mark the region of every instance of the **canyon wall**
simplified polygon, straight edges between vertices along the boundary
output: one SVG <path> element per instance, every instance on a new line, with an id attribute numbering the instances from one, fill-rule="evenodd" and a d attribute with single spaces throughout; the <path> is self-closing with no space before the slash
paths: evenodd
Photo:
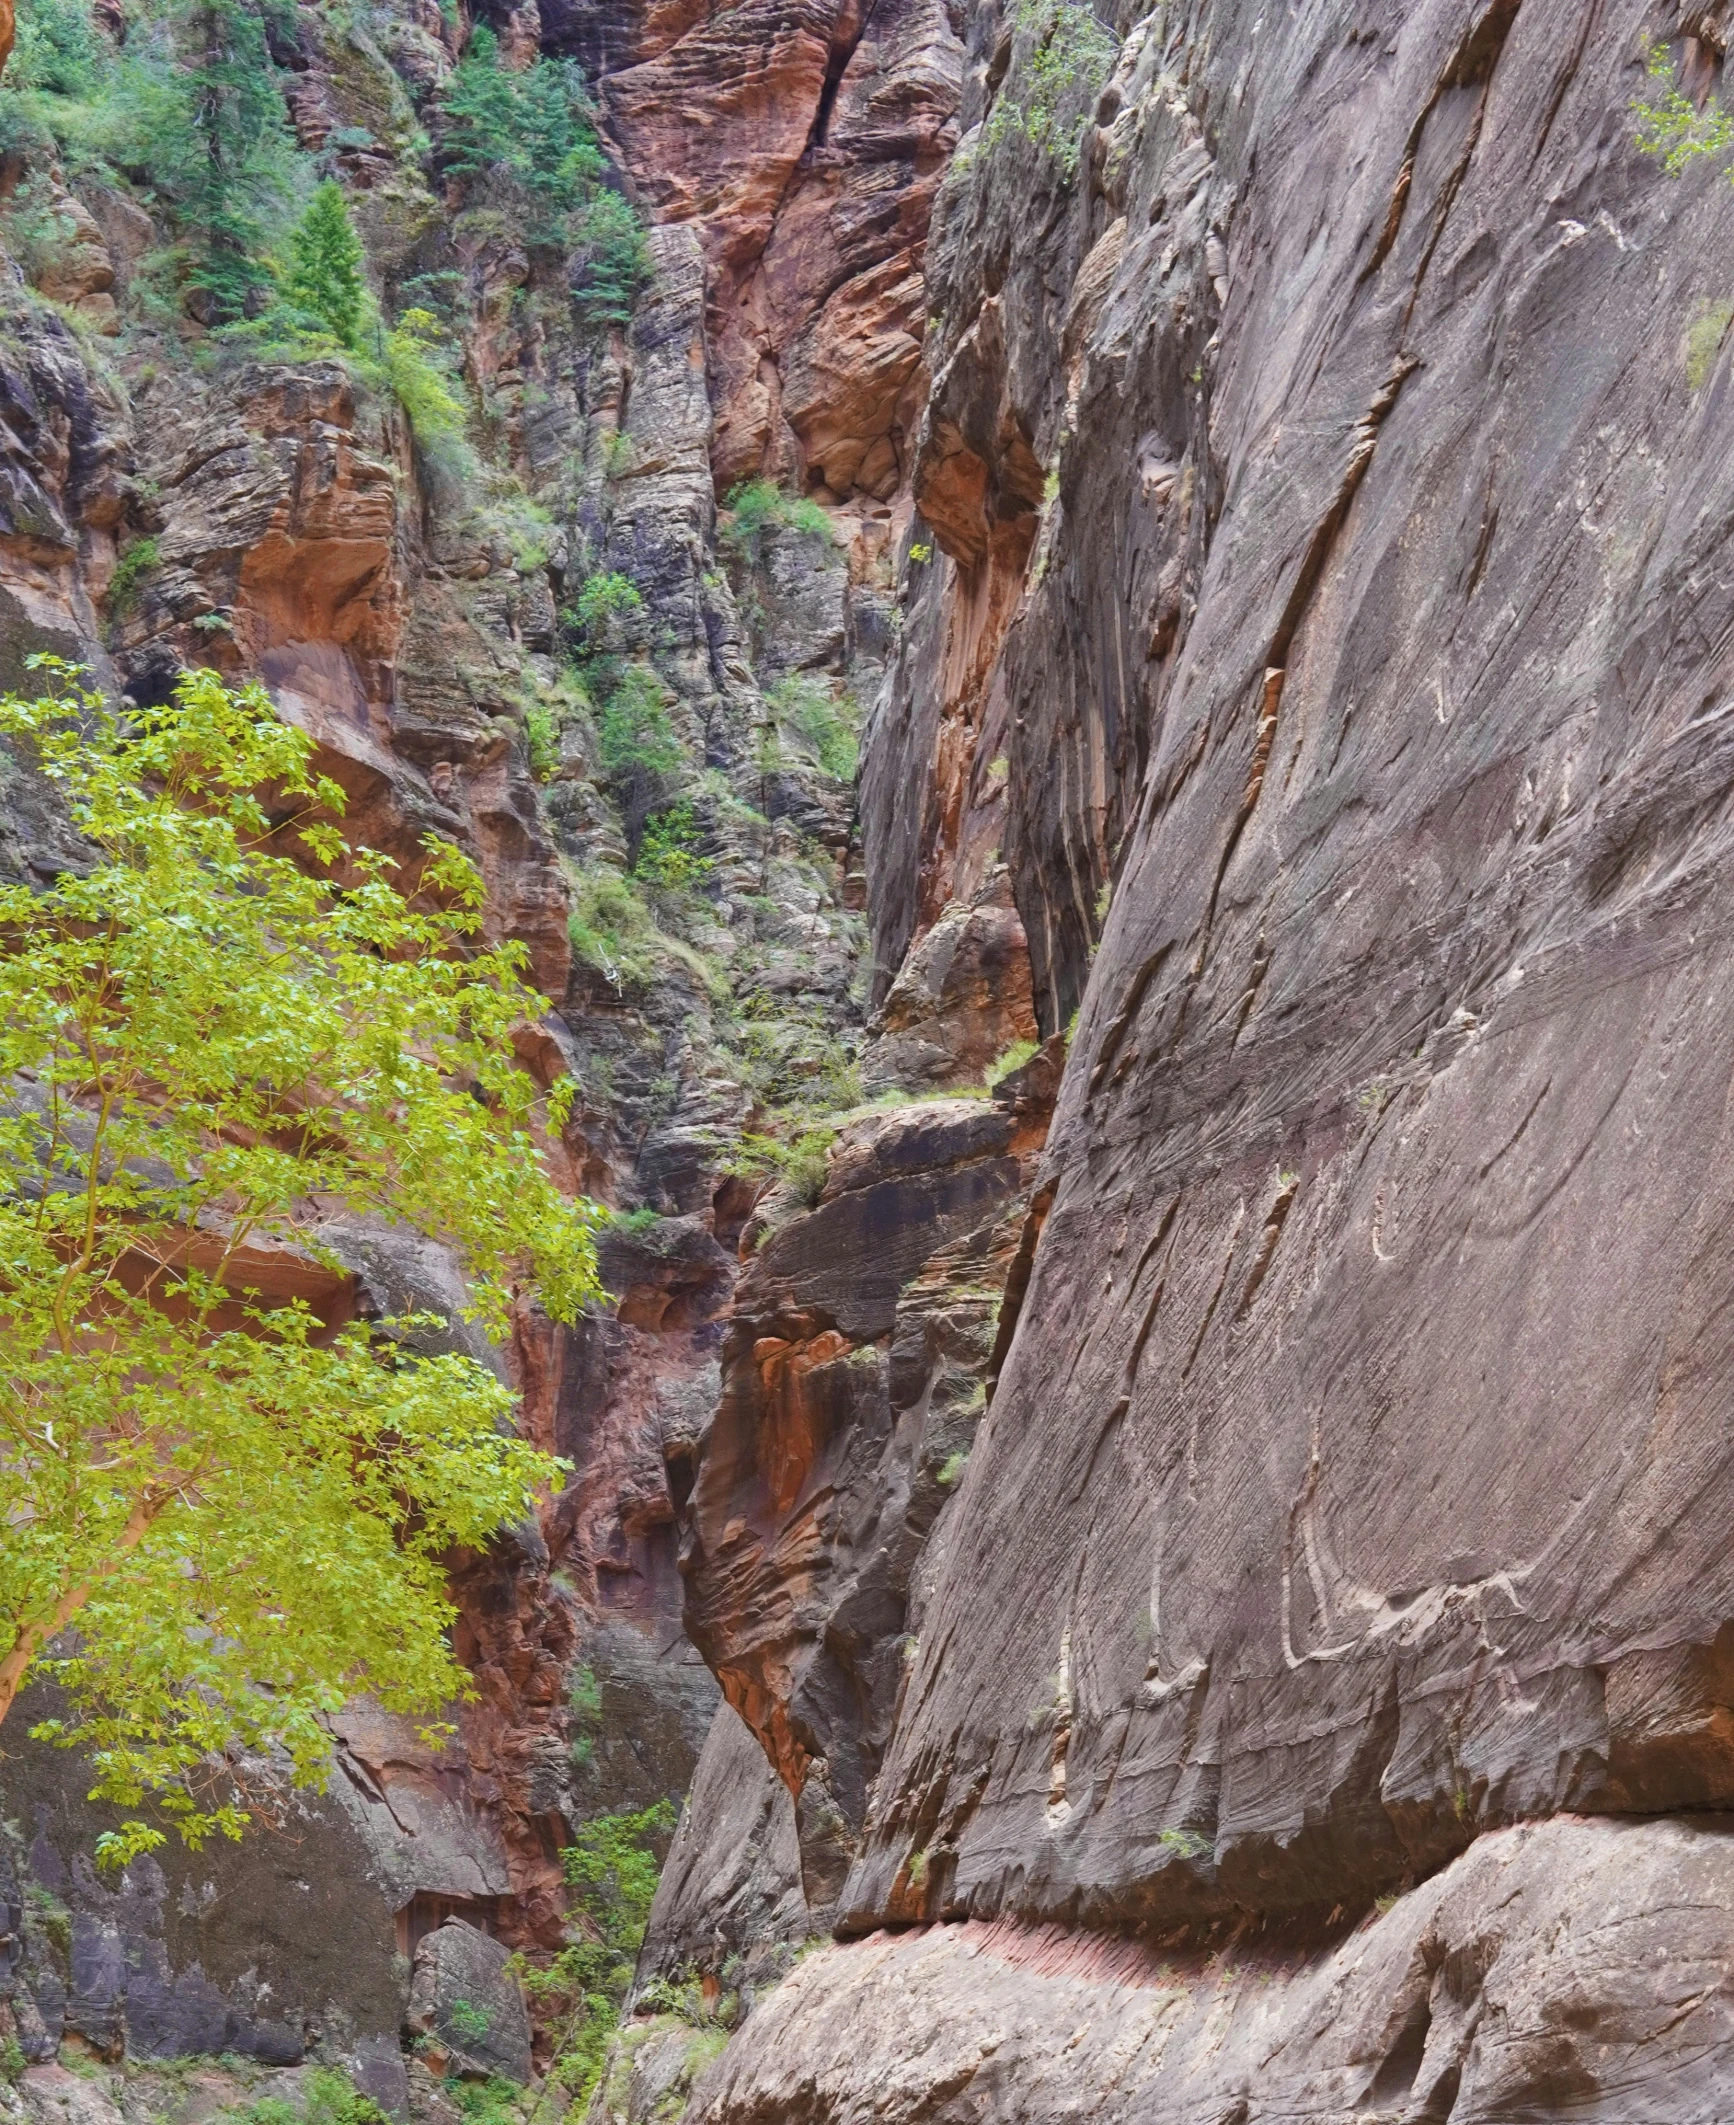
<path id="1" fill-rule="evenodd" d="M 249 1846 L 94 1878 L 75 1766 L 30 1749 L 5 1765 L 9 2025 L 31 2060 L 232 2050 L 275 2065 L 338 2057 L 391 2107 L 457 2125 L 448 2076 L 524 2078 L 548 2058 L 500 1966 L 563 1939 L 562 1849 L 587 1819 L 687 1794 L 594 2124 L 832 2125 L 832 2121 L 1716 2119 L 1734 2110 L 1728 1807 L 1734 1800 L 1734 1617 L 1723 1378 L 1727 735 L 1730 193 L 1711 157 L 1673 176 L 1633 142 L 1652 36 L 1696 105 L 1720 94 L 1728 9 L 1619 0 L 1171 0 L 1098 18 L 1064 1 L 490 6 L 507 65 L 568 54 L 586 69 L 614 179 L 647 214 L 650 276 L 627 324 L 585 325 L 567 260 L 440 176 L 420 136 L 473 24 L 410 0 L 345 17 L 307 8 L 279 59 L 299 140 L 347 183 L 382 296 L 440 285 L 482 443 L 475 490 L 460 492 L 390 400 L 333 359 L 230 361 L 144 303 L 152 200 L 54 170 L 67 238 L 5 297 L 0 409 L 0 677 L 45 647 L 152 701 L 191 663 L 262 678 L 346 790 L 360 836 L 412 863 L 430 830 L 470 850 L 552 1006 L 522 1040 L 526 1068 L 581 1084 L 557 1170 L 619 1211 L 602 1251 L 610 1302 L 567 1331 L 526 1310 L 505 1353 L 530 1432 L 576 1467 L 539 1527 L 453 1569 L 477 1696 L 443 1757 L 364 1705 L 345 1713 L 333 1795 Z M 660 687 L 680 766 L 622 771 L 570 669 L 573 605 L 605 573 L 633 586 L 607 647 Z M 450 1263 L 353 1234 L 348 1301 L 379 1316 L 453 1291 Z M 77 860 L 49 799 L 21 766 L 6 781 L 0 859 L 19 876 Z M 643 847 L 683 803 L 703 882 L 657 899 Z M 855 789 L 812 735 L 813 700 L 866 710 Z M 465 2052 L 451 2002 L 498 1986 L 499 2054 Z M 47 2077 L 25 2089 L 37 2125 L 81 2125 Z M 756 532 L 736 505 L 748 480 L 784 490 Z"/>
<path id="2" fill-rule="evenodd" d="M 931 388 L 913 469 L 922 570 L 861 783 L 872 916 L 883 971 L 993 862 L 1008 868 L 1043 1031 L 1074 1028 L 989 1412 L 915 1584 L 899 1699 L 833 1924 L 842 1940 L 750 2020 L 700 2110 L 716 2119 L 1136 2117 L 1718 2117 L 1734 2066 L 1720 2012 L 1734 1938 L 1720 1918 L 1630 1969 L 1599 1853 L 1656 1874 L 1640 1906 L 1712 1908 L 1731 1781 L 1722 1355 L 1726 754 L 1725 185 L 1708 166 L 1671 180 L 1632 140 L 1651 31 L 1700 99 L 1719 90 L 1722 13 L 1526 5 L 1163 9 L 1126 21 L 1075 169 L 993 108 L 1040 94 L 1030 17 L 976 16 L 964 39 L 986 62 L 928 241 Z M 1527 1882 L 1559 1866 L 1558 1902 L 1529 1947 Z"/>

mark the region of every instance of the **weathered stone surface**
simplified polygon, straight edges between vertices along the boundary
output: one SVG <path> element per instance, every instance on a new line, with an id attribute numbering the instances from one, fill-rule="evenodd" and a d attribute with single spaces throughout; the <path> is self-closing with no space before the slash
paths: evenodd
<path id="1" fill-rule="evenodd" d="M 1692 1823 L 1616 1824 L 1565 1820 L 1493 1833 L 1393 1908 L 1311 1951 L 1241 1926 L 1211 1945 L 1163 1945 L 982 1922 L 873 1937 L 806 1959 L 757 2010 L 745 2033 L 699 2086 L 687 2117 L 713 2125 L 906 2125 L 956 2119 L 976 2125 L 1040 2125 L 1087 2116 L 1100 2125 L 1353 2125 L 1498 2125 L 1567 2117 L 1594 2125 L 1708 2125 L 1734 2107 L 1734 2021 L 1729 2004 L 1734 1847 L 1725 1818 Z"/>
<path id="2" fill-rule="evenodd" d="M 905 959 L 878 1015 L 881 1034 L 862 1058 L 862 1080 L 867 1091 L 928 1086 L 948 1088 L 980 1084 L 986 1068 L 1015 1044 L 1033 1039 L 1037 1029 L 1032 1005 L 1027 941 L 1015 909 L 1001 902 L 1009 899 L 1004 873 L 971 903 L 952 903 Z"/>
<path id="3" fill-rule="evenodd" d="M 416 1949 L 405 2027 L 427 2038 L 459 2071 L 498 2075 L 523 2085 L 531 2076 L 530 2026 L 519 1984 L 507 1969 L 509 1951 L 500 1941 L 454 1917 L 429 1934 Z"/>
<path id="4" fill-rule="evenodd" d="M 390 1890 L 338 1795 L 286 1798 L 276 1829 L 261 1825 L 240 1847 L 219 1839 L 195 1854 L 173 1842 L 114 1876 L 98 1875 L 91 1857 L 98 1833 L 113 1826 L 115 1812 L 84 1800 L 90 1770 L 62 1751 L 10 1739 L 0 1792 L 23 1849 L 0 1843 L 0 1899 L 6 1906 L 6 1941 L 0 1944 L 0 1999 L 9 2003 L 26 2057 L 48 2061 L 68 2033 L 100 2055 L 146 2059 L 227 2052 L 277 2065 L 293 2063 L 320 2042 L 350 2058 L 394 2056 L 403 2003 Z M 38 1692 L 21 1700 L 21 1728 L 51 1709 Z"/>
<path id="5" fill-rule="evenodd" d="M 932 582 L 956 638 L 1019 496 L 1042 555 L 983 686 L 966 786 L 980 791 L 990 744 L 1009 755 L 1007 841 L 1045 1028 L 1061 1023 L 1090 975 L 1046 1171 L 1055 1193 L 991 1416 L 976 1445 L 845 1914 L 858 1927 L 905 1908 L 911 1852 L 938 1844 L 922 1908 L 1120 1922 L 1362 1899 L 1444 1862 L 1481 1827 L 1535 1811 L 1718 1804 L 1734 1785 L 1720 1642 L 1734 1599 L 1717 1532 L 1728 1479 L 1716 1396 L 1722 1343 L 1721 766 L 1717 614 L 1728 604 L 1720 369 L 1693 395 L 1671 351 L 1703 296 L 1701 256 L 1733 209 L 1719 186 L 1665 180 L 1628 140 L 1638 20 L 1534 5 L 1406 8 L 1365 45 L 1333 9 L 1274 39 L 1232 4 L 1187 25 L 1158 12 L 1128 38 L 1075 194 L 1043 220 L 980 163 L 946 208 L 932 253 L 946 319 L 917 490 L 967 450 L 983 468 L 930 518 L 950 557 Z M 894 869 L 880 919 L 916 925 L 923 885 Z M 1101 884 L 1114 891 L 1093 969 L 1087 956 Z M 1038 512 L 1028 469 L 1048 461 L 1059 484 Z M 929 787 L 960 786 L 939 732 Z"/>
<path id="6" fill-rule="evenodd" d="M 993 1343 L 1000 1294 L 1013 1261 L 1031 1152 L 1041 1143 L 1047 1110 L 1020 1126 L 1009 1105 L 970 1099 L 904 1107 L 849 1123 L 833 1150 L 819 1206 L 770 1233 L 741 1279 L 723 1348 L 722 1393 L 715 1419 L 699 1441 L 682 1545 L 686 1627 L 792 1796 L 804 1896 L 816 1912 L 834 1904 L 858 1836 L 906 1666 L 905 1612 L 914 1569 L 970 1447 Z M 736 1875 L 727 1822 L 707 1863 L 721 1880 Z"/>
<path id="7" fill-rule="evenodd" d="M 934 192 L 955 135 L 963 53 L 942 0 L 904 0 L 870 11 L 843 0 L 811 0 L 793 9 L 753 3 L 731 11 L 629 6 L 595 19 L 565 6 L 542 9 L 544 34 L 600 72 L 610 121 L 637 182 L 662 220 L 696 225 L 707 264 L 708 357 L 716 415 L 712 456 L 719 490 L 757 474 L 888 500 L 906 480 L 919 401 L 924 304 L 921 257 Z"/>
<path id="8" fill-rule="evenodd" d="M 637 1972 L 640 1988 L 651 1978 L 714 1977 L 750 1998 L 759 1985 L 776 1979 L 792 1950 L 823 1929 L 827 1914 L 811 1911 L 803 1892 L 795 1804 L 755 1735 L 726 1701 L 717 1708 L 658 1887 Z"/>

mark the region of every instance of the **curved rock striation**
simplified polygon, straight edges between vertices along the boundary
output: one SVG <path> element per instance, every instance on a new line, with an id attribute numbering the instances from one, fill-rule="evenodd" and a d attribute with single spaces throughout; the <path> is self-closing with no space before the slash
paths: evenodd
<path id="1" fill-rule="evenodd" d="M 1033 564 L 984 693 L 1010 756 L 1006 843 L 1048 1025 L 1089 977 L 1045 1170 L 1054 1194 L 1007 1362 L 976 1449 L 842 1915 L 850 1928 L 943 1913 L 1154 1924 L 1363 1901 L 1439 1867 L 1481 1830 L 1531 1814 L 1721 1805 L 1734 1790 L 1724 1423 L 1728 747 L 1726 369 L 1690 382 L 1679 351 L 1734 207 L 1711 175 L 1669 181 L 1629 138 L 1643 16 L 1527 4 L 1318 9 L 1277 35 L 1251 6 L 1158 9 L 1130 32 L 1085 141 L 1076 195 L 1033 223 L 1000 164 L 978 162 L 944 204 L 937 286 L 963 304 L 937 369 L 916 493 L 953 432 L 983 465 L 978 522 L 1027 489 L 1026 453 L 1057 468 Z M 990 550 L 936 515 L 948 554 L 935 626 L 959 625 Z M 1096 894 L 1113 888 L 1094 964 L 1086 958 Z"/>

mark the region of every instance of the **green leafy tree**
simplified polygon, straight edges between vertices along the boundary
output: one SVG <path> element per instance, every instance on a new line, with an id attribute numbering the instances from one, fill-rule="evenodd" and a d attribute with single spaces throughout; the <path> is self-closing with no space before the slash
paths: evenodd
<path id="1" fill-rule="evenodd" d="M 569 1890 L 568 1943 L 544 1969 L 520 1965 L 519 1972 L 533 2001 L 565 2016 L 549 2081 L 572 2094 L 573 2105 L 581 2110 L 602 2070 L 609 2036 L 617 2025 L 654 1899 L 660 1866 L 656 1848 L 666 1840 L 674 1825 L 674 1811 L 666 1800 L 644 1810 L 603 1815 L 580 1825 L 562 1857 Z"/>
<path id="2" fill-rule="evenodd" d="M 701 890 L 711 879 L 714 864 L 701 851 L 701 837 L 690 802 L 684 801 L 646 820 L 633 875 L 653 891 L 676 897 Z"/>
<path id="3" fill-rule="evenodd" d="M 129 1808 L 154 1798 L 190 1843 L 248 1820 L 236 1761 L 280 1752 L 295 1784 L 319 1783 L 331 1751 L 324 1717 L 354 1693 L 424 1715 L 469 1690 L 451 1652 L 444 1557 L 525 1516 L 558 1467 L 512 1434 L 512 1395 L 484 1363 L 427 1345 L 438 1319 L 332 1327 L 303 1299 L 264 1296 L 265 1263 L 342 1266 L 324 1231 L 332 1217 L 369 1218 L 453 1242 L 467 1265 L 473 1318 L 496 1339 L 532 1288 L 553 1317 L 570 1320 L 595 1288 L 593 1206 L 562 1197 L 546 1173 L 531 1130 L 562 1125 L 573 1086 L 540 1097 L 513 1059 L 513 1029 L 546 1007 L 522 982 L 523 946 L 480 943 L 482 881 L 457 850 L 431 842 L 413 894 L 399 888 L 389 858 L 346 847 L 334 822 L 343 800 L 257 688 L 232 694 L 210 673 L 184 680 L 171 706 L 121 717 L 58 665 L 55 694 L 0 700 L 0 729 L 61 788 L 90 859 L 46 888 L 0 887 L 0 1720 L 33 1675 L 60 1683 L 64 1710 L 35 1731 L 91 1754 L 95 1796 Z M 120 1861 L 163 1840 L 136 1818 L 106 1837 L 102 1857 Z"/>
<path id="4" fill-rule="evenodd" d="M 16 10 L 16 47 L 6 69 L 5 81 L 11 90 L 37 90 L 60 96 L 88 95 L 102 73 L 105 53 L 91 19 L 88 0 L 23 0 Z"/>
<path id="5" fill-rule="evenodd" d="M 580 71 L 572 60 L 542 58 L 520 73 L 501 66 L 497 36 L 484 25 L 473 33 L 463 59 L 453 72 L 440 98 L 440 162 L 448 175 L 466 180 L 497 172 L 520 187 L 546 209 L 568 210 L 579 205 L 603 175 L 605 165 L 599 148 Z"/>
<path id="6" fill-rule="evenodd" d="M 650 258 L 643 227 L 631 204 L 615 191 L 600 189 L 576 219 L 568 249 L 568 271 L 575 304 L 585 322 L 600 325 L 629 323 L 638 296 L 650 276 Z"/>
<path id="7" fill-rule="evenodd" d="M 631 203 L 605 183 L 607 173 L 581 71 L 572 60 L 540 58 L 527 69 L 512 72 L 501 65 L 497 37 L 481 25 L 442 93 L 439 106 L 440 164 L 447 175 L 467 184 L 488 178 L 513 188 L 527 207 L 531 240 L 557 243 L 566 249 L 573 300 L 581 318 L 594 326 L 627 322 L 649 271 L 649 256 L 641 220 Z"/>
<path id="8" fill-rule="evenodd" d="M 284 289 L 289 302 L 315 319 L 345 347 L 354 349 L 359 337 L 366 302 L 362 269 L 364 254 L 341 185 L 328 179 L 316 189 L 302 218 L 290 237 L 289 269 Z"/>

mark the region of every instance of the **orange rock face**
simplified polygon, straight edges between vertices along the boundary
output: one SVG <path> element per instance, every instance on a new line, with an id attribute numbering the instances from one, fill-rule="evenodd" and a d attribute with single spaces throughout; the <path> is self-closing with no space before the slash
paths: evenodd
<path id="1" fill-rule="evenodd" d="M 855 492 L 887 500 L 906 479 L 922 388 L 923 254 L 934 193 L 955 136 L 963 53 L 939 0 L 901 0 L 866 17 L 857 0 L 805 0 L 792 8 L 754 0 L 724 13 L 670 7 L 647 12 L 639 26 L 636 62 L 611 75 L 604 87 L 610 120 L 638 184 L 659 219 L 697 222 L 706 256 L 708 341 L 716 419 L 711 458 L 720 490 L 759 474 L 844 497 Z"/>

